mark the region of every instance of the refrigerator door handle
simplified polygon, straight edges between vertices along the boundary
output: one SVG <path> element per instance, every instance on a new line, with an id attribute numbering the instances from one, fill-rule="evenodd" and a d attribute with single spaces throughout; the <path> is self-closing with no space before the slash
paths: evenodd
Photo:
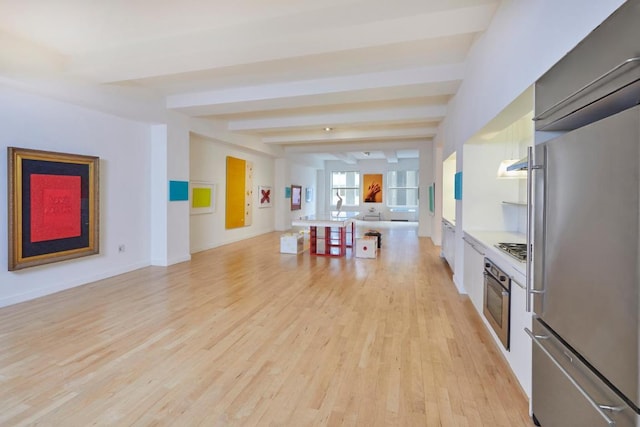
<path id="1" fill-rule="evenodd" d="M 544 346 L 540 341 L 539 336 L 534 335 L 532 331 L 525 327 L 524 331 L 530 336 L 532 340 L 553 363 L 580 393 L 599 414 L 609 426 L 615 427 L 616 423 L 605 411 L 610 411 L 615 408 L 614 412 L 618 411 L 618 408 L 607 405 L 599 405 L 571 375 L 561 364 Z M 546 338 L 550 338 L 547 335 Z M 619 410 L 623 410 L 623 407 Z"/>
<path id="2" fill-rule="evenodd" d="M 532 267 L 531 269 L 532 261 L 532 234 L 531 230 L 533 218 L 532 205 L 532 195 L 533 187 L 532 178 L 533 170 L 532 172 L 533 162 L 533 147 L 528 147 L 527 150 L 528 167 L 527 168 L 527 205 L 526 228 L 527 255 L 525 284 L 526 290 L 526 311 L 527 313 L 531 312 Z"/>
<path id="3" fill-rule="evenodd" d="M 533 231 L 532 229 L 534 221 L 533 190 L 533 172 L 544 168 L 543 166 L 534 164 L 534 147 L 529 146 L 527 156 L 528 161 L 527 172 L 527 205 L 526 228 L 527 253 L 526 270 L 526 280 L 525 284 L 526 296 L 526 306 L 525 308 L 528 313 L 532 311 L 531 297 L 535 294 L 541 294 L 545 292 L 542 290 L 537 290 L 533 289 L 532 279 L 533 266 L 532 268 L 533 256 Z"/>
<path id="4" fill-rule="evenodd" d="M 568 96 L 564 98 L 536 116 L 531 120 L 535 121 L 539 121 L 545 119 L 549 113 L 553 111 L 557 108 L 593 86 L 609 76 L 620 69 L 629 65 L 629 64 L 633 65 L 640 62 L 640 57 L 632 57 L 625 60 L 606 72 Z"/>
<path id="5" fill-rule="evenodd" d="M 626 408 L 623 406 L 617 406 L 603 405 L 599 405 L 600 408 L 606 411 L 618 413 L 616 412 L 621 412 Z"/>
<path id="6" fill-rule="evenodd" d="M 533 338 L 541 340 L 546 340 L 550 338 L 550 336 L 548 335 L 535 335 L 534 333 Z M 527 329 L 526 327 L 525 330 Z"/>

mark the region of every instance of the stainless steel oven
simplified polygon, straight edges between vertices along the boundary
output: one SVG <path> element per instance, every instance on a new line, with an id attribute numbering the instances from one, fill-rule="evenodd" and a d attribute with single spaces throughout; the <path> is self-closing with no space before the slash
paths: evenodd
<path id="1" fill-rule="evenodd" d="M 510 277 L 505 273 L 490 260 L 485 257 L 484 268 L 484 293 L 483 314 L 502 343 L 507 351 L 509 349 L 510 313 Z"/>

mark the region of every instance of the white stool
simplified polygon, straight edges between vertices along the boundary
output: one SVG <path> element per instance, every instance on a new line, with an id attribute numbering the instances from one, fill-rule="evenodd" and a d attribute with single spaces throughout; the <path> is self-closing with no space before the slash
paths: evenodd
<path id="1" fill-rule="evenodd" d="M 286 233 L 281 235 L 280 242 L 280 252 L 283 253 L 298 254 L 304 252 L 304 236 L 299 233 Z"/>
<path id="2" fill-rule="evenodd" d="M 355 256 L 358 258 L 377 258 L 377 237 L 368 237 L 358 238 L 356 240 Z"/>

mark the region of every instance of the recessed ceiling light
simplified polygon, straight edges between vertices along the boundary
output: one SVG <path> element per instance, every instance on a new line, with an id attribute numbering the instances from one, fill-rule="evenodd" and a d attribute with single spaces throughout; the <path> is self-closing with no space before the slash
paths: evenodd
<path id="1" fill-rule="evenodd" d="M 328 132 L 334 129 L 330 127 L 325 127 L 324 130 Z"/>

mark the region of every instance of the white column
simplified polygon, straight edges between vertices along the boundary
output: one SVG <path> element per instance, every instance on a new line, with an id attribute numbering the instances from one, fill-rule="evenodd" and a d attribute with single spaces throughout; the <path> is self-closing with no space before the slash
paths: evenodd
<path id="1" fill-rule="evenodd" d="M 168 176 L 168 181 L 189 181 L 190 175 L 190 163 L 189 150 L 190 144 L 189 119 L 181 115 L 173 114 L 169 116 L 168 125 L 167 156 L 168 160 L 167 164 Z M 167 229 L 168 241 L 168 259 L 169 265 L 190 260 L 190 216 L 189 201 L 174 201 L 168 203 Z"/>
<path id="2" fill-rule="evenodd" d="M 167 232 L 167 212 L 168 190 L 167 165 L 167 125 L 151 125 L 151 177 L 150 181 L 151 207 L 151 216 L 150 221 L 151 233 L 151 265 L 157 265 L 164 266 L 168 265 Z"/>
<path id="3" fill-rule="evenodd" d="M 422 144 L 419 149 L 419 187 L 420 197 L 419 202 L 418 231 L 418 235 L 424 237 L 432 236 L 432 217 L 429 211 L 429 187 L 434 180 L 434 162 L 433 143 L 429 141 Z"/>
<path id="4" fill-rule="evenodd" d="M 290 178 L 290 165 L 288 160 L 284 158 L 278 158 L 275 160 L 274 183 L 274 190 L 275 196 L 274 200 L 275 218 L 275 231 L 283 231 L 291 229 L 290 199 L 285 198 L 285 188 L 291 185 Z"/>
<path id="5" fill-rule="evenodd" d="M 188 118 L 176 115 L 171 115 L 167 124 L 155 125 L 151 126 L 151 137 L 152 141 L 151 154 L 152 158 L 151 175 L 151 203 L 152 207 L 151 218 L 151 264 L 165 266 L 190 260 L 189 231 L 189 201 L 169 201 L 169 181 L 189 181 L 189 135 Z"/>

